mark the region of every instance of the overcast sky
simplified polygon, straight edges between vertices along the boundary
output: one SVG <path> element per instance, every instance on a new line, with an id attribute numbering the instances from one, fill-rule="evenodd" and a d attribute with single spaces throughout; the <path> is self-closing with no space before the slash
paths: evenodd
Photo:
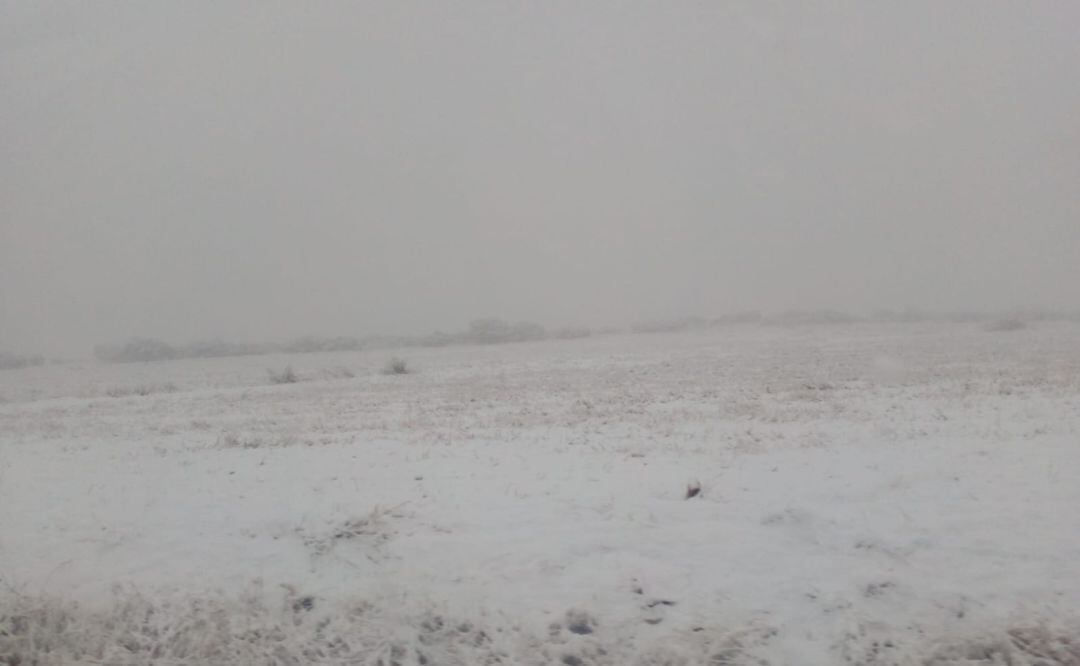
<path id="1" fill-rule="evenodd" d="M 681 314 L 715 315 L 740 309 L 837 308 L 993 309 L 1026 306 L 1080 309 L 1080 3 L 1068 2 L 437 2 L 99 2 L 55 3 L 3 0 L 0 4 L 0 350 L 86 353 L 92 344 L 145 334 L 177 342 L 213 337 L 264 342 L 302 334 L 404 333 L 456 328 L 481 315 L 550 323 L 604 324 Z"/>

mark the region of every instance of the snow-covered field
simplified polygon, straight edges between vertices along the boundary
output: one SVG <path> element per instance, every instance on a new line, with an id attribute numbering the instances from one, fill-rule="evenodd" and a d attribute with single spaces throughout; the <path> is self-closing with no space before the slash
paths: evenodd
<path id="1" fill-rule="evenodd" d="M 562 664 L 573 666 L 640 664 L 1080 664 L 1080 325 L 1043 323 L 1021 331 L 991 332 L 966 324 L 873 324 L 797 327 L 740 326 L 707 332 L 606 337 L 501 346 L 398 350 L 416 371 L 395 377 L 380 372 L 393 351 L 260 357 L 109 366 L 91 363 L 0 372 L 0 662 L 28 664 Z M 292 364 L 298 383 L 272 385 L 266 373 Z M 700 484 L 701 494 L 687 500 L 687 485 Z"/>

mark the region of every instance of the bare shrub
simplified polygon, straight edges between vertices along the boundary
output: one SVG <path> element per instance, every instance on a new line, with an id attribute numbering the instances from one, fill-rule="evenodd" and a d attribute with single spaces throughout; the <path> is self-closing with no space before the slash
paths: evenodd
<path id="1" fill-rule="evenodd" d="M 344 542 L 357 542 L 377 549 L 390 540 L 396 532 L 389 519 L 398 519 L 406 516 L 400 511 L 407 501 L 391 507 L 376 506 L 366 515 L 355 516 L 342 522 L 326 526 L 320 530 L 312 530 L 302 526 L 295 529 L 296 534 L 313 555 L 319 556 L 326 555 L 337 545 Z"/>
<path id="2" fill-rule="evenodd" d="M 676 319 L 662 319 L 638 322 L 630 329 L 635 333 L 662 333 L 677 332 L 697 328 L 701 328 L 705 326 L 707 322 L 699 317 L 688 317 Z"/>
<path id="3" fill-rule="evenodd" d="M 220 436 L 217 442 L 218 448 L 258 449 L 282 448 L 296 445 L 299 441 L 294 435 L 282 435 L 277 437 L 267 438 L 252 434 L 240 434 L 229 432 Z"/>
<path id="4" fill-rule="evenodd" d="M 261 354 L 270 351 L 264 346 L 242 343 L 235 343 L 218 340 L 203 340 L 192 342 L 177 350 L 179 356 L 183 358 L 217 358 Z"/>
<path id="5" fill-rule="evenodd" d="M 985 325 L 985 330 L 991 332 L 1008 332 L 1026 329 L 1026 324 L 1020 317 L 1006 317 L 992 321 Z"/>
<path id="6" fill-rule="evenodd" d="M 592 333 L 591 329 L 584 327 L 565 327 L 555 332 L 554 337 L 566 340 L 590 337 Z"/>
<path id="7" fill-rule="evenodd" d="M 329 379 L 350 379 L 355 377 L 354 372 L 349 368 L 345 366 L 336 366 L 338 367 L 328 368 L 323 371 L 324 376 Z"/>
<path id="8" fill-rule="evenodd" d="M 118 363 L 125 362 L 144 362 L 168 360 L 179 358 L 179 353 L 175 348 L 166 343 L 159 340 L 147 338 L 133 338 L 118 346 L 100 345 L 94 348 L 94 354 L 99 360 Z"/>
<path id="9" fill-rule="evenodd" d="M 462 336 L 465 341 L 472 344 L 499 344 L 513 342 L 520 342 L 545 339 L 547 335 L 546 329 L 537 323 L 524 321 L 511 324 L 501 319 L 492 318 L 474 320 L 470 323 L 469 328 Z"/>
<path id="10" fill-rule="evenodd" d="M 408 374 L 410 370 L 405 360 L 397 357 L 394 357 L 389 360 L 383 370 L 383 374 L 388 375 L 401 375 Z"/>
<path id="11" fill-rule="evenodd" d="M 849 313 L 832 310 L 791 310 L 773 314 L 762 319 L 764 324 L 788 326 L 794 325 L 835 324 L 849 323 L 858 321 L 858 316 Z"/>
<path id="12" fill-rule="evenodd" d="M 158 384 L 143 384 L 126 387 L 113 387 L 105 391 L 106 395 L 110 397 L 116 398 L 132 396 L 146 396 L 156 394 L 177 392 L 178 388 L 174 383 L 169 382 Z"/>
<path id="13" fill-rule="evenodd" d="M 277 384 L 289 384 L 298 382 L 299 380 L 291 365 L 287 365 L 284 369 L 280 371 L 268 370 L 269 378 L 272 383 Z"/>
<path id="14" fill-rule="evenodd" d="M 288 342 L 281 346 L 282 351 L 293 353 L 310 353 L 344 351 L 360 351 L 364 346 L 363 342 L 353 337 L 346 337 L 322 338 L 308 336 Z"/>
<path id="15" fill-rule="evenodd" d="M 586 635 L 593 634 L 597 626 L 597 621 L 593 616 L 586 612 L 581 610 L 572 609 L 567 612 L 564 620 L 566 629 L 571 633 L 578 635 Z"/>

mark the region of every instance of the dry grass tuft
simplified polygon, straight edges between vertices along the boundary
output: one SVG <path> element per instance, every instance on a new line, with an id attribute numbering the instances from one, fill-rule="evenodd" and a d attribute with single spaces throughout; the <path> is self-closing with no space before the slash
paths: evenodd
<path id="1" fill-rule="evenodd" d="M 289 384 L 298 382 L 299 379 L 290 364 L 288 365 L 281 371 L 268 370 L 269 378 L 272 384 Z"/>
<path id="2" fill-rule="evenodd" d="M 1013 627 L 1001 633 L 964 641 L 948 642 L 938 649 L 925 660 L 926 666 L 974 666 L 978 665 L 995 666 L 1000 664 L 1011 666 L 1080 666 L 1080 634 L 1061 630 L 1054 630 L 1044 625 Z"/>

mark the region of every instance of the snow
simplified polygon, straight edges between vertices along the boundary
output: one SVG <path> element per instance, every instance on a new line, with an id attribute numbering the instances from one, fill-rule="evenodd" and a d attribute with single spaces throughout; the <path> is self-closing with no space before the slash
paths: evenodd
<path id="1" fill-rule="evenodd" d="M 1045 322 L 1020 331 L 992 332 L 961 324 L 859 324 L 788 327 L 752 325 L 672 334 L 614 336 L 526 344 L 242 358 L 108 366 L 90 363 L 0 372 L 0 654 L 51 663 L 715 664 L 1080 663 L 1080 325 Z M 390 355 L 406 357 L 413 374 L 386 377 L 381 371 Z M 302 381 L 274 386 L 266 371 L 292 365 Z M 686 499 L 690 483 L 701 483 L 701 495 Z"/>

